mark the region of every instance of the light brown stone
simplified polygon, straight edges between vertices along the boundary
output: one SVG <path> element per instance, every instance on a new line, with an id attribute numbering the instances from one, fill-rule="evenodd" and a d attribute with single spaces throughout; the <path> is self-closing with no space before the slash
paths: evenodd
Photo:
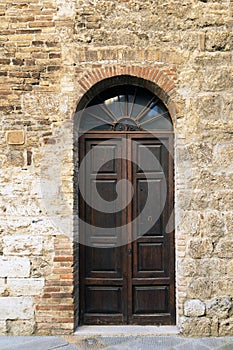
<path id="1" fill-rule="evenodd" d="M 232 334 L 233 330 L 233 318 L 231 317 L 224 320 L 222 320 L 220 321 L 219 330 L 219 336 L 226 336 Z"/>
<path id="2" fill-rule="evenodd" d="M 1 319 L 0 324 L 0 335 L 6 335 L 7 330 L 6 321 L 3 320 L 3 322 Z"/>
<path id="3" fill-rule="evenodd" d="M 185 317 L 181 317 L 180 320 L 180 327 L 182 331 L 183 335 L 191 337 L 192 336 L 210 336 L 211 334 L 211 320 L 210 318 L 200 317 L 191 317 L 193 318 Z"/>
<path id="4" fill-rule="evenodd" d="M 6 134 L 6 140 L 8 144 L 13 145 L 23 145 L 25 142 L 25 134 L 24 130 L 16 130 L 12 131 L 8 131 Z"/>
<path id="5" fill-rule="evenodd" d="M 225 238 L 221 238 L 219 242 L 216 247 L 216 253 L 219 257 L 224 258 L 232 258 L 233 254 L 233 238 L 231 239 L 227 237 Z"/>
<path id="6" fill-rule="evenodd" d="M 7 325 L 8 333 L 9 335 L 20 336 L 28 336 L 33 335 L 33 334 L 35 331 L 35 323 L 34 319 L 30 319 L 32 320 L 7 320 Z"/>
<path id="7" fill-rule="evenodd" d="M 204 238 L 204 239 L 199 238 L 195 238 L 190 241 L 189 248 L 189 253 L 192 258 L 200 258 L 211 257 L 212 255 L 213 249 L 213 245 L 211 240 L 209 239 Z"/>
<path id="8" fill-rule="evenodd" d="M 198 277 L 200 278 L 193 279 L 190 283 L 188 287 L 187 293 L 188 297 L 193 298 L 197 298 L 202 300 L 209 299 L 211 295 L 212 289 L 212 282 L 208 277 L 204 278 L 205 277 Z"/>

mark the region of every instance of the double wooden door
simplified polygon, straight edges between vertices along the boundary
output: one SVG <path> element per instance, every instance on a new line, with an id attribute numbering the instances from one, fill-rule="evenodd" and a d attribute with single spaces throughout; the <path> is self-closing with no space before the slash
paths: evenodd
<path id="1" fill-rule="evenodd" d="M 150 325 L 159 324 L 175 324 L 174 252 L 174 237 L 172 229 L 173 189 L 173 163 L 172 152 L 173 142 L 172 133 L 159 133 L 158 137 L 142 132 L 115 132 L 107 133 L 86 133 L 80 140 L 80 163 L 85 165 L 80 168 L 79 180 L 82 185 L 82 190 L 79 195 L 80 207 L 80 293 L 80 324 L 146 324 Z M 101 200 L 95 200 L 96 192 L 103 201 L 103 210 L 101 210 Z"/>

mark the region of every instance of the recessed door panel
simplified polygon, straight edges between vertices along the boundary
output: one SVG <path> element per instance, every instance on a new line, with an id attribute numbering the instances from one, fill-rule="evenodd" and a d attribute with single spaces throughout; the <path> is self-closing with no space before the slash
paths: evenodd
<path id="1" fill-rule="evenodd" d="M 134 287 L 134 313 L 137 314 L 147 314 L 165 313 L 169 313 L 168 302 L 169 298 L 168 297 L 168 288 L 165 286 L 148 286 L 140 287 L 136 286 L 138 287 Z"/>
<path id="2" fill-rule="evenodd" d="M 153 271 L 154 273 L 164 271 L 164 254 L 163 243 L 152 243 L 146 242 L 148 243 L 139 242 L 138 245 L 138 272 L 149 272 L 149 273 Z"/>
<path id="3" fill-rule="evenodd" d="M 122 277 L 122 253 L 120 247 L 100 248 L 86 247 L 85 252 L 85 269 L 87 277 L 105 277 L 108 275 L 109 277 L 116 278 Z"/>
<path id="4" fill-rule="evenodd" d="M 122 289 L 119 287 L 111 287 L 87 286 L 86 291 L 86 312 L 89 313 L 96 313 L 94 314 L 101 313 L 111 314 L 114 313 L 122 313 L 122 305 L 121 300 L 122 296 L 121 295 Z"/>

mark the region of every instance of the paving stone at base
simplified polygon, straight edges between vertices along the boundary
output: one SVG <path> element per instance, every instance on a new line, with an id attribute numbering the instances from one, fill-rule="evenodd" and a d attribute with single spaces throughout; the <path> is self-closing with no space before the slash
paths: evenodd
<path id="1" fill-rule="evenodd" d="M 51 348 L 48 350 L 78 350 L 78 348 L 74 345 L 70 344 L 65 346 L 60 347 L 60 346 L 55 348 Z"/>
<path id="2" fill-rule="evenodd" d="M 205 345 L 207 346 L 211 349 L 217 349 L 228 342 L 228 341 L 232 341 L 233 343 L 233 339 L 223 338 L 219 338 L 216 337 L 212 338 L 201 338 L 200 342 Z M 232 348 L 233 350 L 233 346 L 232 344 Z"/>
<path id="3" fill-rule="evenodd" d="M 186 338 L 179 336 L 118 336 L 107 337 L 95 336 L 85 339 L 78 337 L 74 344 L 70 344 L 67 340 L 59 337 L 45 336 L 33 336 L 29 337 L 23 336 L 2 336 L 0 339 L 0 350 L 103 350 L 180 350 L 233 350 L 233 337 L 211 338 Z"/>
<path id="4" fill-rule="evenodd" d="M 180 345 L 174 347 L 175 349 L 176 350 L 210 350 L 211 348 L 203 344 L 202 344 L 196 340 L 190 340 L 191 341 L 184 341 L 182 344 L 178 344 Z"/>
<path id="5" fill-rule="evenodd" d="M 226 344 L 216 349 L 219 350 L 232 350 L 233 348 L 233 342 Z"/>
<path id="6" fill-rule="evenodd" d="M 0 349 L 3 350 L 50 350 L 55 349 L 62 346 L 63 347 L 68 344 L 65 340 L 59 337 L 42 337 L 38 336 L 32 337 L 10 337 L 5 336 L 7 337 L 1 337 L 0 340 Z"/>
<path id="7" fill-rule="evenodd" d="M 132 337 L 99 337 L 98 340 L 104 344 L 109 345 L 103 349 L 110 350 L 124 350 L 128 349 L 139 350 L 233 350 L 233 339 L 229 338 L 194 338 L 172 337 L 151 337 L 153 336 L 136 337 L 130 336 Z M 93 350 L 97 349 L 93 343 L 93 347 L 89 347 L 88 349 Z"/>

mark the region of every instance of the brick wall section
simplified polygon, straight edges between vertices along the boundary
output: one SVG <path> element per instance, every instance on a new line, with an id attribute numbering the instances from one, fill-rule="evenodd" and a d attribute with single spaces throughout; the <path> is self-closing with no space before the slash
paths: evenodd
<path id="1" fill-rule="evenodd" d="M 135 76 L 139 78 L 143 78 L 152 82 L 159 86 L 164 92 L 168 93 L 174 89 L 175 85 L 174 81 L 176 77 L 175 71 L 167 70 L 160 69 L 160 67 L 145 67 L 129 65 L 117 65 L 113 66 L 106 67 L 98 68 L 89 73 L 85 74 L 84 76 L 78 83 L 82 88 L 84 93 L 88 91 L 92 86 L 102 80 L 119 75 L 128 75 Z"/>
<path id="2" fill-rule="evenodd" d="M 71 334 L 74 328 L 74 317 L 73 294 L 73 242 L 65 236 L 59 236 L 55 238 L 54 247 L 53 267 L 51 275 L 46 278 L 43 294 L 35 300 L 36 310 L 35 315 L 37 327 L 37 333 L 42 335 L 57 334 Z"/>

